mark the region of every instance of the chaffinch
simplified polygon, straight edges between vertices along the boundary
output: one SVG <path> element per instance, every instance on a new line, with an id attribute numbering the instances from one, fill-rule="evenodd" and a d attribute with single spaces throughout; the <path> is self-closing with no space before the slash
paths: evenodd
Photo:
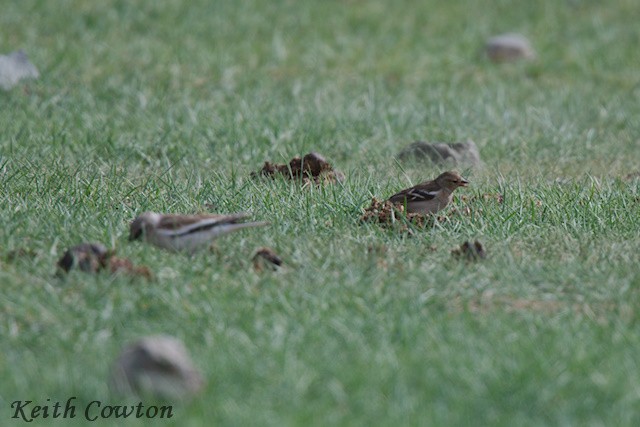
<path id="1" fill-rule="evenodd" d="M 204 247 L 217 237 L 243 228 L 263 226 L 269 224 L 265 222 L 238 222 L 248 216 L 246 213 L 241 213 L 225 215 L 215 215 L 211 214 L 199 215 L 189 215 L 161 214 L 153 212 L 145 212 L 139 216 L 131 223 L 129 241 L 141 239 L 162 248 L 172 251 L 182 251 L 193 252 Z"/>
<path id="2" fill-rule="evenodd" d="M 463 178 L 456 171 L 448 171 L 443 173 L 433 180 L 421 183 L 391 196 L 388 200 L 393 203 L 406 205 L 406 209 L 407 213 L 433 214 L 444 208 L 451 202 L 453 192 L 459 187 L 467 187 L 468 181 Z"/>

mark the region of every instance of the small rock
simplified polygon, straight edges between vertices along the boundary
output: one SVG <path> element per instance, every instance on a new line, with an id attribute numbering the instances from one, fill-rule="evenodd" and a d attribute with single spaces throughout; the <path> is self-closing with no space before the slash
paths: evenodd
<path id="1" fill-rule="evenodd" d="M 263 247 L 258 250 L 252 258 L 254 270 L 257 272 L 260 272 L 266 269 L 276 271 L 283 263 L 282 259 L 270 248 Z"/>
<path id="2" fill-rule="evenodd" d="M 21 50 L 19 50 L 6 55 L 0 55 L 0 87 L 7 91 L 14 87 L 20 80 L 27 78 L 32 78 L 36 79 L 39 77 L 39 73 L 37 69 L 29 60 L 25 52 Z"/>
<path id="3" fill-rule="evenodd" d="M 455 143 L 431 143 L 420 141 L 415 142 L 402 149 L 398 155 L 398 159 L 404 162 L 409 162 L 413 161 L 422 162 L 430 162 L 435 165 L 460 166 L 479 167 L 481 163 L 479 151 L 476 144 L 471 139 L 465 142 Z"/>
<path id="4" fill-rule="evenodd" d="M 111 371 L 110 386 L 114 392 L 125 395 L 135 394 L 140 397 L 149 396 L 172 401 L 177 401 L 185 400 L 195 395 L 203 388 L 204 382 L 201 375 L 196 369 L 182 342 L 175 338 L 168 336 L 148 336 L 126 346 L 114 363 Z"/>
<path id="5" fill-rule="evenodd" d="M 465 259 L 468 261 L 475 261 L 486 258 L 486 252 L 482 244 L 477 240 L 473 243 L 466 241 L 458 248 L 451 251 L 452 256 L 456 258 Z"/>
<path id="6" fill-rule="evenodd" d="M 73 268 L 77 268 L 82 271 L 95 273 L 106 267 L 110 254 L 104 245 L 97 243 L 83 243 L 67 250 L 57 264 L 64 272 L 68 272 Z"/>
<path id="7" fill-rule="evenodd" d="M 527 38 L 520 34 L 510 33 L 509 33 L 491 37 L 487 42 L 485 47 L 487 56 L 494 62 L 505 62 L 523 59 L 534 59 L 536 55 Z"/>

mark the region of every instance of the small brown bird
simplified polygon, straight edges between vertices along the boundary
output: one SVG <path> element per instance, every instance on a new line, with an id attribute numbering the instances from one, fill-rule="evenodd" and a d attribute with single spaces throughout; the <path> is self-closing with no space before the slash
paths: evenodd
<path id="1" fill-rule="evenodd" d="M 145 212 L 139 216 L 131 223 L 129 241 L 142 239 L 157 246 L 168 250 L 193 252 L 206 246 L 213 240 L 220 236 L 242 228 L 262 226 L 267 225 L 267 222 L 239 222 L 249 215 L 242 213 L 223 215 L 190 215 L 160 214 L 153 212 Z"/>
<path id="2" fill-rule="evenodd" d="M 392 203 L 406 205 L 407 213 L 433 214 L 444 208 L 451 202 L 453 192 L 459 187 L 465 187 L 469 182 L 463 178 L 455 171 L 448 171 L 443 173 L 433 180 L 421 183 L 413 187 L 401 191 L 387 199 Z"/>

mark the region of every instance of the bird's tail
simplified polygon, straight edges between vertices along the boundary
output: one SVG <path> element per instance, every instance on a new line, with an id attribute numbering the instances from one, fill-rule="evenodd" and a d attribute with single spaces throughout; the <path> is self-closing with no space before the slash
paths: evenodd
<path id="1" fill-rule="evenodd" d="M 258 221 L 254 222 L 231 223 L 224 226 L 227 230 L 228 232 L 235 231 L 240 229 L 247 228 L 266 226 L 270 224 L 269 222 L 265 221 Z"/>

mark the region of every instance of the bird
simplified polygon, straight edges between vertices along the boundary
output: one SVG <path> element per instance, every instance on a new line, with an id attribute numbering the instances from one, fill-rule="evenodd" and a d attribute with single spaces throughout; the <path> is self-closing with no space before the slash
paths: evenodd
<path id="1" fill-rule="evenodd" d="M 205 382 L 201 373 L 197 370 L 182 341 L 168 335 L 153 335 L 141 338 L 136 341 L 126 345 L 114 362 L 110 372 L 109 385 L 113 392 L 123 395 L 137 395 L 141 397 L 154 397 L 162 400 L 177 401 L 183 401 L 195 396 L 203 389 Z"/>
<path id="2" fill-rule="evenodd" d="M 245 213 L 239 213 L 224 215 L 209 214 L 193 215 L 169 214 L 161 214 L 154 212 L 144 212 L 131 222 L 130 227 L 129 241 L 142 240 L 167 250 L 175 252 L 183 251 L 192 253 L 206 246 L 213 240 L 220 236 L 244 228 L 269 225 L 267 222 L 238 222 L 249 215 Z"/>
<path id="3" fill-rule="evenodd" d="M 433 214 L 444 208 L 451 202 L 453 192 L 459 187 L 466 187 L 469 182 L 460 176 L 458 172 L 452 171 L 448 171 L 443 173 L 433 180 L 424 182 L 403 190 L 395 194 L 388 199 L 391 203 L 398 204 L 402 204 L 406 206 L 407 213 L 429 214 Z"/>

